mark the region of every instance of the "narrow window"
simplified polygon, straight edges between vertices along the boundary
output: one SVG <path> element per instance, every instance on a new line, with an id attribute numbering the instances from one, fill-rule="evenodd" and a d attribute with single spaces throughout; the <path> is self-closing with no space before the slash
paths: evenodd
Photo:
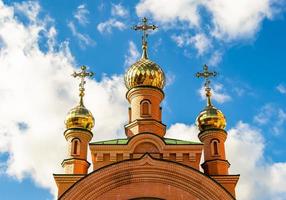
<path id="1" fill-rule="evenodd" d="M 72 140 L 72 155 L 79 155 L 80 153 L 80 140 L 76 138 Z"/>
<path id="2" fill-rule="evenodd" d="M 141 116 L 149 116 L 151 112 L 151 106 L 150 108 L 151 105 L 149 101 L 150 100 L 143 100 L 141 103 Z"/>
<path id="3" fill-rule="evenodd" d="M 214 141 L 213 143 L 214 155 L 218 155 L 218 145 L 217 141 Z"/>
<path id="4" fill-rule="evenodd" d="M 76 139 L 74 142 L 74 149 L 73 154 L 77 154 L 78 145 L 78 141 Z"/>
<path id="5" fill-rule="evenodd" d="M 142 114 L 144 115 L 148 115 L 149 113 L 149 103 L 147 102 L 143 102 L 142 105 Z"/>

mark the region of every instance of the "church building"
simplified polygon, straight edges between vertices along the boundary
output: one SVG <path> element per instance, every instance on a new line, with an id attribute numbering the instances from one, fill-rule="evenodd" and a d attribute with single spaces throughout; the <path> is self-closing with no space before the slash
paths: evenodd
<path id="1" fill-rule="evenodd" d="M 226 125 L 226 119 L 222 112 L 212 104 L 211 97 L 210 78 L 217 74 L 209 71 L 205 64 L 203 72 L 197 73 L 197 77 L 205 78 L 205 89 L 207 102 L 205 107 L 198 115 L 196 123 L 200 131 L 198 137 L 201 142 L 184 141 L 165 137 L 166 131 L 166 126 L 162 121 L 162 110 L 161 103 L 164 98 L 165 75 L 161 67 L 149 59 L 147 51 L 147 31 L 156 29 L 156 26 L 147 24 L 147 19 L 144 17 L 142 25 L 134 26 L 135 30 L 143 31 L 142 44 L 142 57 L 128 68 L 125 74 L 125 84 L 127 88 L 126 98 L 130 105 L 128 109 L 129 122 L 124 126 L 126 137 L 105 141 L 90 142 L 93 136 L 94 119 L 91 112 L 86 108 L 83 102 L 85 78 L 93 74 L 86 71 L 86 67 L 81 67 L 81 71 L 72 75 L 81 79 L 80 88 L 80 100 L 78 105 L 69 112 L 65 120 L 66 128 L 64 135 L 67 142 L 67 156 L 62 163 L 64 174 L 54 174 L 54 178 L 58 188 L 58 199 L 63 200 L 195 200 L 235 200 L 235 188 L 240 175 L 230 175 L 228 171 L 230 166 L 225 154 L 225 142 L 227 138 Z M 87 162 L 88 147 L 91 153 L 92 163 Z M 92 166 L 91 173 L 87 171 Z"/>

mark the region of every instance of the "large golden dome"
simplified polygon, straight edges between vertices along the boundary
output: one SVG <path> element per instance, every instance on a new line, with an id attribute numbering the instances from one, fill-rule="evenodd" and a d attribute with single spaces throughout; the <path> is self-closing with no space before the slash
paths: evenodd
<path id="1" fill-rule="evenodd" d="M 142 50 L 143 50 L 141 59 L 131 65 L 125 74 L 125 79 L 124 77 L 126 88 L 131 89 L 138 86 L 149 86 L 156 87 L 162 90 L 165 84 L 165 75 L 163 71 L 158 64 L 148 59 L 147 50 L 147 43 L 143 42 L 142 46 Z"/>
<path id="2" fill-rule="evenodd" d="M 125 74 L 125 79 L 124 77 L 126 88 L 131 89 L 138 86 L 148 86 L 155 87 L 160 89 L 164 89 L 163 88 L 165 84 L 165 76 L 163 70 L 154 62 L 148 59 L 147 50 L 147 35 L 148 37 L 147 31 L 149 30 L 153 30 L 157 29 L 157 26 L 153 25 L 148 25 L 147 22 L 147 18 L 143 18 L 142 20 L 143 24 L 141 25 L 136 25 L 132 28 L 135 30 L 139 30 L 143 32 L 142 41 L 142 56 L 140 60 L 131 65 Z"/>
<path id="3" fill-rule="evenodd" d="M 67 116 L 65 121 L 66 127 L 67 129 L 72 128 L 81 128 L 91 130 L 94 126 L 94 119 L 92 113 L 87 109 L 86 109 L 84 105 L 81 104 L 70 110 Z"/>
<path id="4" fill-rule="evenodd" d="M 160 67 L 160 66 L 150 60 L 149 59 L 142 56 L 142 58 L 129 67 L 125 75 L 125 84 L 128 89 L 130 89 L 139 86 L 151 86 L 163 89 L 163 88 L 165 84 L 165 76 L 163 71 Z"/>
<path id="5" fill-rule="evenodd" d="M 202 111 L 200 113 L 196 120 L 196 123 L 200 131 L 203 131 L 209 129 L 215 129 L 213 128 L 220 129 L 224 129 L 226 126 L 226 119 L 222 112 L 216 108 L 211 105 L 209 106 L 208 106 Z"/>

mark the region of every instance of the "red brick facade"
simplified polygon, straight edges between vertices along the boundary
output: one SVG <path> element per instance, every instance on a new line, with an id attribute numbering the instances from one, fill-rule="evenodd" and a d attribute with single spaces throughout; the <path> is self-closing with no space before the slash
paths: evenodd
<path id="1" fill-rule="evenodd" d="M 64 200 L 69 199 L 127 199 L 131 199 L 147 197 L 175 200 L 195 200 L 199 199 L 208 200 L 228 200 L 234 198 L 224 188 L 212 179 L 195 169 L 175 162 L 154 158 L 148 154 L 144 154 L 141 158 L 122 161 L 118 163 L 109 165 L 93 172 L 78 182 L 65 192 L 60 199 Z"/>

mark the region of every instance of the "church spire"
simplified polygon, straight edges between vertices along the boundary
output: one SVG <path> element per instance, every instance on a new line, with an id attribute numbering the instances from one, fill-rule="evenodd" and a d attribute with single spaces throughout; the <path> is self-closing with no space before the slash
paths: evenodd
<path id="1" fill-rule="evenodd" d="M 74 178 L 71 180 L 77 180 L 87 174 L 90 164 L 87 160 L 87 153 L 88 145 L 91 140 L 93 136 L 92 129 L 94 126 L 94 119 L 92 113 L 84 106 L 83 99 L 85 90 L 84 86 L 86 82 L 85 79 L 87 77 L 91 77 L 94 73 L 86 71 L 86 66 L 81 66 L 81 71 L 72 73 L 72 76 L 76 78 L 80 78 L 81 81 L 79 85 L 79 94 L 80 100 L 78 105 L 70 110 L 66 118 L 65 122 L 66 126 L 66 130 L 64 131 L 64 135 L 67 142 L 67 153 L 66 158 L 62 161 L 62 166 L 64 169 L 64 174 Z M 66 189 L 67 182 L 63 181 L 63 179 L 59 176 L 55 175 L 55 178 L 59 187 L 59 195 L 61 195 Z M 77 175 L 76 178 L 72 176 Z"/>
<path id="2" fill-rule="evenodd" d="M 207 65 L 204 65 L 202 72 L 199 72 L 195 75 L 199 78 L 204 78 L 205 82 L 204 84 L 207 100 L 207 106 L 201 111 L 196 120 L 196 123 L 200 131 L 198 135 L 199 140 L 204 144 L 204 161 L 202 165 L 205 174 L 213 178 L 222 185 L 235 197 L 235 187 L 238 180 L 239 176 L 229 175 L 228 169 L 230 165 L 226 158 L 225 149 L 225 142 L 227 138 L 227 132 L 225 131 L 226 123 L 226 119 L 223 113 L 218 109 L 214 107 L 211 101 L 211 97 L 210 78 L 215 76 L 218 74 L 215 72 L 210 72 Z"/>
<path id="3" fill-rule="evenodd" d="M 142 20 L 142 23 L 144 23 L 140 25 L 136 25 L 131 28 L 136 31 L 139 30 L 143 32 L 142 39 L 142 55 L 141 59 L 148 59 L 147 49 L 148 45 L 147 41 L 148 35 L 147 31 L 150 30 L 154 30 L 158 28 L 156 25 L 149 25 L 147 24 L 148 20 L 145 16 Z"/>
<path id="4" fill-rule="evenodd" d="M 142 24 L 133 26 L 132 29 L 142 31 L 143 35 L 142 36 L 142 57 L 137 61 L 129 67 L 125 74 L 124 81 L 125 79 L 125 84 L 128 89 L 126 96 L 127 99 L 130 104 L 129 113 L 129 123 L 125 127 L 125 132 L 128 138 L 138 134 L 147 132 L 155 134 L 161 137 L 165 135 L 166 130 L 166 126 L 162 122 L 162 110 L 160 105 L 164 97 L 163 89 L 165 84 L 165 76 L 163 71 L 159 65 L 149 59 L 147 53 L 147 36 L 148 38 L 147 30 L 154 30 L 158 27 L 154 25 L 149 25 L 147 22 L 147 18 L 142 18 Z"/>

